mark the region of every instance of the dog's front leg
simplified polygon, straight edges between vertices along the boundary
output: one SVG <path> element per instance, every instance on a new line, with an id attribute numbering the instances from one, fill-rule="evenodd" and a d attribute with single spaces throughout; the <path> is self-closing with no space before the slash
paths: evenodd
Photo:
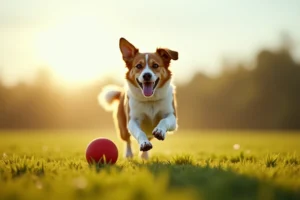
<path id="1" fill-rule="evenodd" d="M 177 126 L 176 118 L 174 114 L 172 113 L 170 114 L 169 114 L 159 122 L 155 129 L 154 129 L 152 133 L 156 139 L 157 138 L 159 140 L 164 140 L 166 135 L 167 130 L 168 131 L 172 131 L 176 130 Z"/>
<path id="2" fill-rule="evenodd" d="M 133 137 L 137 140 L 140 146 L 140 151 L 147 151 L 151 149 L 152 149 L 152 145 L 148 139 L 146 135 L 141 129 L 137 120 L 130 119 L 128 125 L 129 132 L 130 132 Z"/>

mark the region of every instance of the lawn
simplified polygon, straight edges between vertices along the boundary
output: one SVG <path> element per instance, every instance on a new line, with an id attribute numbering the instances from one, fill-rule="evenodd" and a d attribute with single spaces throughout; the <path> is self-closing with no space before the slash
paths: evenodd
<path id="1" fill-rule="evenodd" d="M 249 199 L 259 199 L 263 200 L 276 199 L 300 199 L 300 134 L 293 132 L 267 132 L 259 131 L 255 132 L 235 131 L 187 131 L 181 130 L 173 135 L 168 135 L 165 141 L 152 140 L 151 160 L 146 162 L 139 159 L 137 153 L 137 144 L 134 142 L 135 158 L 131 160 L 123 159 L 123 146 L 113 131 L 52 131 L 47 130 L 43 131 L 0 131 L 0 199 L 81 199 L 117 199 L 123 200 L 162 199 L 166 200 L 213 199 L 234 199 L 238 200 Z M 89 166 L 85 159 L 85 150 L 88 143 L 96 137 L 107 137 L 115 142 L 119 150 L 119 158 L 115 166 Z"/>

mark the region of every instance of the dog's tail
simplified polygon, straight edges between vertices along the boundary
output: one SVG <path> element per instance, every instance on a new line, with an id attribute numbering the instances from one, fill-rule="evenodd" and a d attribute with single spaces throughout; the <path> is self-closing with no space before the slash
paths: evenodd
<path id="1" fill-rule="evenodd" d="M 113 111 L 115 107 L 115 102 L 119 102 L 121 95 L 123 91 L 124 90 L 120 87 L 115 85 L 108 85 L 104 87 L 98 96 L 98 101 L 101 106 L 107 111 Z"/>

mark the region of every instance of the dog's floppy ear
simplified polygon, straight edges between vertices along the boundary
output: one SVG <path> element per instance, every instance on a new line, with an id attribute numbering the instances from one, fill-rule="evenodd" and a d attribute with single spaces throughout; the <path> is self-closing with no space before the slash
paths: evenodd
<path id="1" fill-rule="evenodd" d="M 133 45 L 124 38 L 120 38 L 119 43 L 119 47 L 121 51 L 123 58 L 124 61 L 126 62 L 130 62 L 138 52 L 139 51 L 138 49 L 133 46 L 135 45 Z"/>
<path id="2" fill-rule="evenodd" d="M 169 62 L 170 62 L 171 58 L 173 60 L 178 60 L 178 52 L 171 50 L 167 48 L 157 48 L 156 52 L 161 56 L 164 61 Z"/>

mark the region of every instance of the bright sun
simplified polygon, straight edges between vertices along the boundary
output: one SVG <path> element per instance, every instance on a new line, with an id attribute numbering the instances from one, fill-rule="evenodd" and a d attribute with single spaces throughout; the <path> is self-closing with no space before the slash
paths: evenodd
<path id="1" fill-rule="evenodd" d="M 88 82 L 113 73 L 113 66 L 115 66 L 119 63 L 118 60 L 113 63 L 111 57 L 116 55 L 112 55 L 115 51 L 110 43 L 106 42 L 104 38 L 109 38 L 109 35 L 96 27 L 93 21 L 81 18 L 75 19 L 73 18 L 72 20 L 50 29 L 45 32 L 41 32 L 38 38 L 38 53 L 43 62 L 47 64 L 62 80 L 69 83 Z M 107 49 L 110 45 L 111 49 Z"/>

